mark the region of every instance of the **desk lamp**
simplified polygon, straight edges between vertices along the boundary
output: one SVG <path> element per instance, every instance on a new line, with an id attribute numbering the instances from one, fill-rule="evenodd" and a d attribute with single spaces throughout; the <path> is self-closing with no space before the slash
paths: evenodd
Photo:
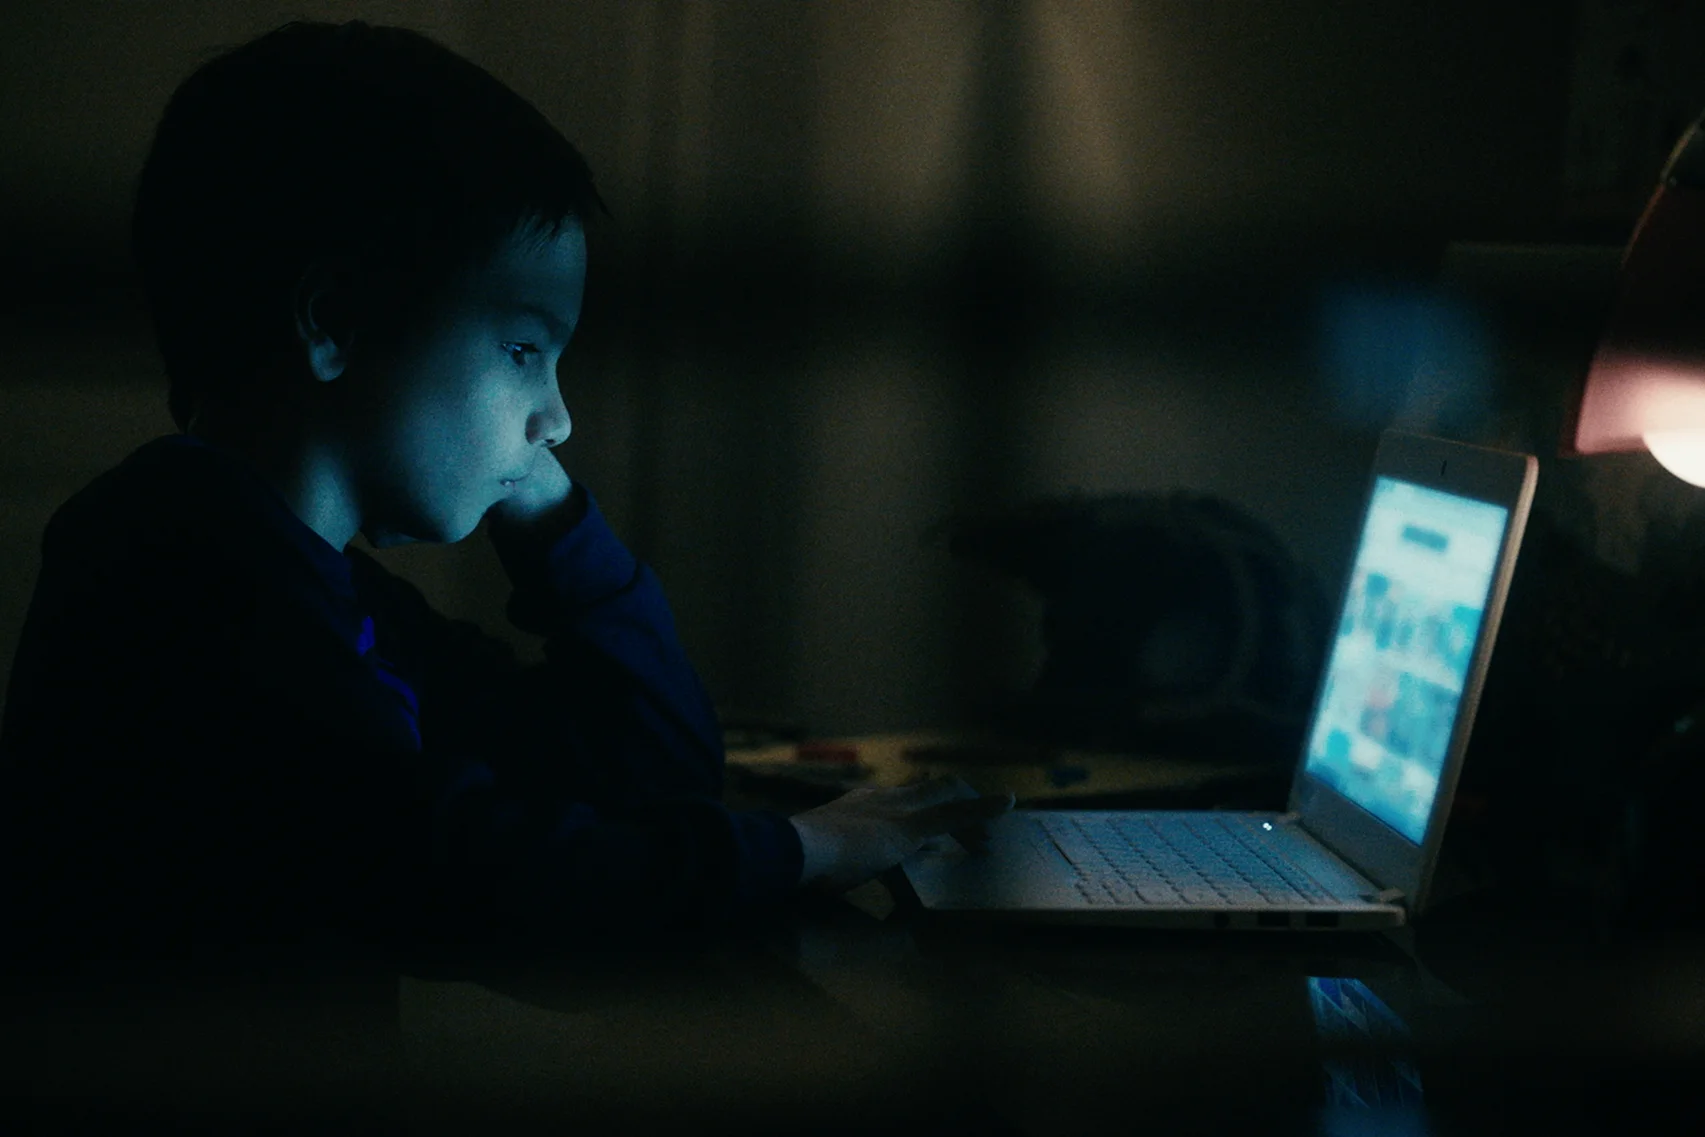
<path id="1" fill-rule="evenodd" d="M 1705 116 L 1690 127 L 1675 148 L 1625 250 L 1619 271 L 1617 300 L 1591 363 L 1573 427 L 1565 436 L 1565 451 L 1580 455 L 1647 449 L 1670 472 L 1692 485 L 1705 487 Z"/>
<path id="2" fill-rule="evenodd" d="M 1647 449 L 1670 473 L 1695 486 L 1705 487 L 1705 119 L 1702 115 L 1678 141 L 1623 254 L 1615 303 L 1591 362 L 1573 428 L 1565 434 L 1564 451 L 1580 455 Z M 1705 858 L 1697 841 L 1696 805 L 1705 789 L 1705 700 L 1698 700 L 1637 761 L 1625 764 L 1625 801 L 1622 808 L 1623 906 L 1641 919 L 1698 924 L 1705 921 Z"/>

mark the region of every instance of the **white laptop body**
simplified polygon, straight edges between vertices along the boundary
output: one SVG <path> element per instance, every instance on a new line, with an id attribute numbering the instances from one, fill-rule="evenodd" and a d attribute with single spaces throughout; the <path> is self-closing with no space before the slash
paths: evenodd
<path id="1" fill-rule="evenodd" d="M 906 860 L 903 870 L 925 909 L 1036 921 L 1211 929 L 1350 930 L 1400 925 L 1423 907 L 1534 491 L 1538 462 L 1532 457 L 1389 431 L 1381 440 L 1365 505 L 1357 552 L 1338 612 L 1338 623 L 1284 813 L 1153 811 L 1014 811 L 991 824 L 989 850 L 973 855 L 945 838 Z"/>

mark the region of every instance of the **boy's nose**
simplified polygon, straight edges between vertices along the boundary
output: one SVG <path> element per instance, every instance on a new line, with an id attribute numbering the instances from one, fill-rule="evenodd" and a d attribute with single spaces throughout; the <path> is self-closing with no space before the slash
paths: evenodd
<path id="1" fill-rule="evenodd" d="M 572 420 L 559 391 L 554 391 L 549 404 L 534 415 L 529 424 L 529 442 L 540 443 L 549 448 L 559 445 L 568 438 L 572 430 Z"/>

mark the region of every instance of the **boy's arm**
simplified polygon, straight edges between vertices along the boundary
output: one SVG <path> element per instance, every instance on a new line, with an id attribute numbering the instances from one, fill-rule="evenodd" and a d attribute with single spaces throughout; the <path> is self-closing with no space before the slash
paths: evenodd
<path id="1" fill-rule="evenodd" d="M 729 811 L 719 804 L 724 749 L 714 707 L 681 648 L 657 578 L 619 543 L 585 489 L 578 487 L 550 527 L 494 529 L 493 541 L 515 587 L 507 609 L 516 626 L 545 635 L 545 664 L 523 666 L 507 643 L 432 610 L 419 591 L 360 554 L 351 555 L 380 630 L 379 652 L 420 685 L 420 726 L 433 794 L 434 860 L 466 873 L 509 862 L 506 910 L 593 918 L 631 906 L 653 913 L 735 907 L 781 897 L 800 881 L 803 853 L 797 831 L 780 815 Z M 457 894 L 478 897 L 480 888 L 444 881 Z M 530 849 L 517 865 L 513 852 Z"/>
<path id="2" fill-rule="evenodd" d="M 521 796 L 503 790 L 489 766 L 466 759 L 429 758 L 425 778 L 414 782 L 432 795 L 418 804 L 429 810 L 430 849 L 421 849 L 430 871 L 404 877 L 427 895 L 398 890 L 415 912 L 431 921 L 411 942 L 455 944 L 466 935 L 473 949 L 509 943 L 550 951 L 621 942 L 659 943 L 658 936 L 706 931 L 737 912 L 778 900 L 795 890 L 802 871 L 803 847 L 787 818 L 728 810 L 716 801 L 698 797 L 659 799 L 619 817 L 582 803 Z"/>
<path id="3" fill-rule="evenodd" d="M 544 636 L 547 665 L 577 682 L 576 697 L 584 726 L 601 733 L 597 748 L 620 756 L 630 778 L 625 786 L 612 788 L 642 796 L 676 787 L 713 795 L 721 793 L 724 759 L 722 732 L 711 700 L 682 648 L 662 586 L 650 568 L 637 560 L 617 538 L 584 485 L 576 484 L 564 506 L 522 526 L 495 510 L 490 525 L 490 539 L 514 587 L 506 612 L 515 627 Z"/>
<path id="4" fill-rule="evenodd" d="M 417 745 L 401 705 L 391 705 L 362 661 L 291 597 L 255 593 L 236 565 L 195 564 L 135 581 L 107 571 L 99 557 L 81 556 L 75 604 L 58 604 L 50 586 L 32 616 L 5 720 L 0 841 L 27 901 L 8 909 L 48 943 L 109 943 L 122 953 L 182 955 L 184 941 L 290 944 L 315 929 L 340 930 L 398 949 L 405 964 L 455 961 L 509 945 L 546 952 L 634 939 L 653 943 L 714 925 L 742 909 L 785 897 L 798 883 L 804 850 L 786 818 L 732 811 L 702 794 L 661 792 L 643 805 L 608 810 L 511 788 L 477 754 Z M 65 584 L 64 559 L 49 549 L 49 586 Z"/>
<path id="5" fill-rule="evenodd" d="M 381 632 L 380 650 L 421 686 L 422 735 L 431 749 L 478 755 L 489 761 L 506 783 L 577 798 L 610 810 L 671 796 L 720 796 L 724 755 L 715 709 L 676 638 L 672 617 L 655 575 L 620 544 L 585 488 L 578 487 L 553 529 L 526 531 L 493 525 L 492 540 L 514 586 L 507 611 L 515 626 L 544 636 L 546 663 L 524 667 L 509 646 L 468 622 L 449 619 L 431 609 L 419 592 L 359 554 L 352 555 Z"/>

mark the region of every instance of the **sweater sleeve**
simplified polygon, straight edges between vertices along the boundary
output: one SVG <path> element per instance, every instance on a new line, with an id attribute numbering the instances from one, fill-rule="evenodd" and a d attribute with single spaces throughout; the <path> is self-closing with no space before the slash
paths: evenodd
<path id="1" fill-rule="evenodd" d="M 493 528 L 492 541 L 514 587 L 506 612 L 515 627 L 545 637 L 545 653 L 552 675 L 572 679 L 577 723 L 600 736 L 594 752 L 621 754 L 620 764 L 602 763 L 597 776 L 603 796 L 639 798 L 670 791 L 720 795 L 724 760 L 721 731 L 713 705 L 678 641 L 671 612 L 656 576 L 620 543 L 584 485 L 575 485 L 581 518 L 550 544 L 528 544 Z"/>
<path id="2" fill-rule="evenodd" d="M 728 810 L 719 803 L 724 755 L 713 706 L 677 639 L 671 615 L 655 575 L 620 543 L 582 486 L 583 516 L 556 540 L 532 546 L 493 539 L 514 587 L 507 613 L 519 628 L 545 636 L 545 663 L 522 666 L 506 643 L 432 610 L 418 591 L 363 557 L 356 562 L 364 593 L 373 597 L 381 651 L 419 688 L 420 726 L 436 799 L 432 804 L 433 860 L 439 867 L 437 910 L 490 903 L 490 912 L 465 916 L 470 927 L 491 920 L 555 944 L 679 925 L 703 925 L 789 894 L 798 884 L 803 858 L 796 831 L 784 816 Z"/>
<path id="3" fill-rule="evenodd" d="M 201 965 L 217 958 L 378 951 L 409 966 L 475 958 L 512 943 L 531 953 L 626 941 L 661 943 L 792 891 L 802 864 L 797 834 L 781 816 L 730 811 L 716 799 L 722 758 L 713 713 L 680 650 L 654 579 L 641 572 L 591 507 L 575 530 L 512 561 L 519 610 L 531 609 L 547 637 L 547 663 L 522 667 L 505 643 L 433 611 L 420 592 L 357 551 L 345 558 L 295 538 L 276 508 L 202 452 L 170 448 L 103 478 L 55 512 L 42 541 L 42 559 L 0 720 L 0 855 L 12 869 L 0 884 L 0 903 L 11 919 L 4 954 L 61 967 L 94 957 Z M 365 654 L 351 623 L 351 600 L 372 619 L 377 641 Z M 326 579 L 347 566 L 354 581 Z"/>

